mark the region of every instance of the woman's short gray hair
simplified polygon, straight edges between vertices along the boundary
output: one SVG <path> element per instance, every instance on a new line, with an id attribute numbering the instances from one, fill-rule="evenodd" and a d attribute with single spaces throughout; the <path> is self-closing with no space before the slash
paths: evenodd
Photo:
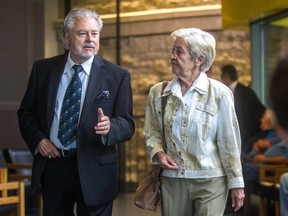
<path id="1" fill-rule="evenodd" d="M 175 31 L 171 33 L 171 37 L 175 40 L 176 38 L 180 38 L 184 39 L 190 50 L 193 59 L 199 58 L 200 56 L 204 57 L 204 61 L 201 65 L 200 67 L 200 71 L 204 72 L 208 70 L 212 64 L 215 58 L 216 54 L 216 41 L 214 37 L 209 33 L 196 28 L 183 28 Z"/>
<path id="2" fill-rule="evenodd" d="M 67 40 L 66 42 L 66 37 L 67 33 L 69 33 L 73 27 L 75 22 L 75 20 L 80 20 L 84 18 L 91 18 L 96 20 L 99 26 L 99 30 L 101 31 L 103 27 L 103 22 L 101 18 L 95 11 L 88 9 L 76 9 L 78 8 L 71 10 L 66 16 L 64 22 L 61 37 L 61 39 L 63 43 L 65 49 L 69 49 L 69 44 Z"/>

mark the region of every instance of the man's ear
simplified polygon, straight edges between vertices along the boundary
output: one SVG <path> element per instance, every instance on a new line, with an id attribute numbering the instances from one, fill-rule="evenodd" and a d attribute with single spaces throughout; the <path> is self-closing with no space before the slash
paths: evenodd
<path id="1" fill-rule="evenodd" d="M 68 45 L 69 47 L 70 43 L 70 33 L 66 33 L 64 37 L 64 43 Z"/>

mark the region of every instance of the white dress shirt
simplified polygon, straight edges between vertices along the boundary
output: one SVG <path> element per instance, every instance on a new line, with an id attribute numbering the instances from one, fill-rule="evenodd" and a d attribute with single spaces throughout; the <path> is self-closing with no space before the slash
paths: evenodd
<path id="1" fill-rule="evenodd" d="M 54 114 L 53 120 L 51 125 L 50 134 L 50 140 L 55 144 L 57 148 L 62 149 L 74 149 L 77 147 L 76 144 L 76 140 L 66 147 L 63 146 L 58 138 L 58 133 L 60 117 L 61 112 L 62 104 L 66 90 L 71 80 L 74 73 L 73 65 L 76 64 L 71 58 L 69 53 L 67 60 L 58 90 L 57 95 Z M 79 74 L 82 84 L 82 91 L 81 102 L 79 120 L 81 116 L 81 113 L 85 98 L 87 88 L 91 69 L 94 56 L 91 57 L 91 58 L 81 64 L 84 70 L 79 73 Z"/>

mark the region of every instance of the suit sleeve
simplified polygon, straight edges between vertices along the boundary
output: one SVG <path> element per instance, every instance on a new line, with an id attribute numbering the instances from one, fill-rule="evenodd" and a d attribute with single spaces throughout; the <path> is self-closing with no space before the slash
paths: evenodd
<path id="1" fill-rule="evenodd" d="M 130 80 L 131 80 L 130 75 L 128 71 L 126 71 L 125 75 L 124 75 L 120 84 L 114 106 L 113 116 L 110 120 L 110 130 L 107 139 L 107 145 L 111 145 L 124 142 L 131 139 L 134 133 L 135 129 L 132 113 L 133 113 L 133 109 L 132 90 Z"/>
<path id="2" fill-rule="evenodd" d="M 44 131 L 39 128 L 41 128 L 40 123 L 38 118 L 42 115 L 41 111 L 37 108 L 37 104 L 40 99 L 36 97 L 39 95 L 37 86 L 39 86 L 37 78 L 36 65 L 34 63 L 31 74 L 29 78 L 27 89 L 25 93 L 19 108 L 17 112 L 18 118 L 18 122 L 21 135 L 24 140 L 33 154 L 38 144 L 43 138 L 47 138 L 48 136 Z M 42 86 L 43 89 L 46 86 Z M 45 117 L 47 116 L 42 116 L 41 118 Z"/>

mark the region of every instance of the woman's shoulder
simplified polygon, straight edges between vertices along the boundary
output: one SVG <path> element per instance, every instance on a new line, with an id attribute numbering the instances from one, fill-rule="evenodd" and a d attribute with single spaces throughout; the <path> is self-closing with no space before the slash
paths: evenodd
<path id="1" fill-rule="evenodd" d="M 221 88 L 225 88 L 223 89 L 228 88 L 226 85 L 219 81 L 215 79 L 211 78 L 207 78 L 210 84 L 216 87 Z"/>
<path id="2" fill-rule="evenodd" d="M 219 92 L 225 93 L 223 92 L 228 93 L 232 93 L 231 89 L 221 82 L 215 79 L 209 78 L 208 79 L 208 80 L 210 87 L 214 89 L 218 92 L 221 93 Z"/>
<path id="3" fill-rule="evenodd" d="M 163 84 L 165 88 L 167 84 L 167 81 L 162 81 L 164 82 L 160 82 L 153 85 L 152 86 L 150 89 L 150 94 L 161 94 L 162 92 Z"/>
<path id="4" fill-rule="evenodd" d="M 154 91 L 162 88 L 162 83 L 164 82 L 158 82 L 160 83 L 153 84 L 150 89 L 151 90 L 153 90 Z"/>

